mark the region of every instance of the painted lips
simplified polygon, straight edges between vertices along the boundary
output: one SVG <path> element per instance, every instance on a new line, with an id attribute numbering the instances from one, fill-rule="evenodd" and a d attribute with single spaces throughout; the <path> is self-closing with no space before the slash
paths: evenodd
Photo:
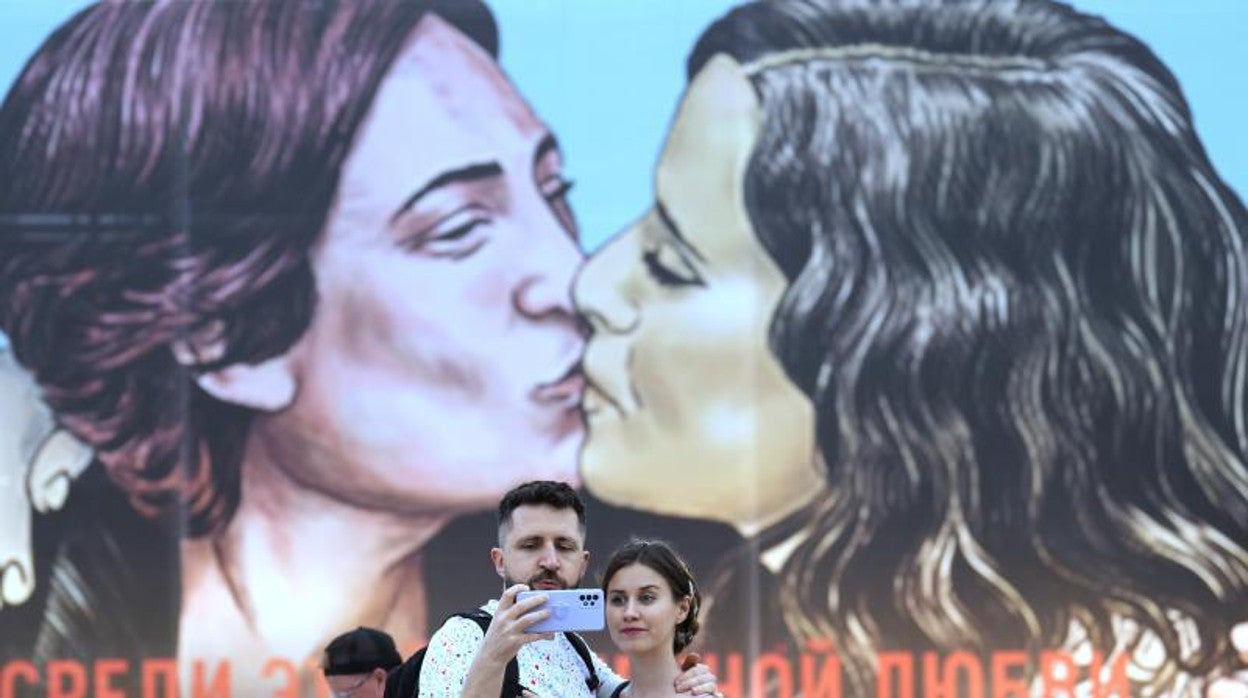
<path id="1" fill-rule="evenodd" d="M 532 392 L 533 399 L 539 403 L 569 407 L 577 407 L 580 403 L 585 386 L 585 380 L 579 361 L 572 364 L 561 376 L 550 382 L 538 385 Z"/>

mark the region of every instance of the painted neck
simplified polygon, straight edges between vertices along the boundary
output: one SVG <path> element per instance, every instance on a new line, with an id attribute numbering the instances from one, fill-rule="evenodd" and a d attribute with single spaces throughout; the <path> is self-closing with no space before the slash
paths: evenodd
<path id="1" fill-rule="evenodd" d="M 223 531 L 208 538 L 186 541 L 183 545 L 183 594 L 179 633 L 179 658 L 230 659 L 234 663 L 282 658 L 299 666 L 315 660 L 328 641 L 344 630 L 363 625 L 387 630 L 404 649 L 425 641 L 425 595 L 420 550 L 451 518 L 446 515 L 402 516 L 345 502 L 296 482 L 259 448 L 249 448 L 243 467 L 242 498 L 236 513 Z"/>

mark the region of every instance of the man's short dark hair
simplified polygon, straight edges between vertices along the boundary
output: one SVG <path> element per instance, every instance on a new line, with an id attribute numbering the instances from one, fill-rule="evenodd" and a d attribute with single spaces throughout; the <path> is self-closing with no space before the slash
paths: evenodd
<path id="1" fill-rule="evenodd" d="M 500 544 L 504 534 L 505 528 L 510 525 L 512 513 L 521 506 L 545 505 L 559 510 L 572 509 L 576 514 L 580 528 L 584 531 L 586 522 L 584 505 L 574 489 L 564 482 L 550 481 L 530 481 L 513 488 L 501 498 L 498 508 L 498 521 L 500 532 Z"/>
<path id="2" fill-rule="evenodd" d="M 342 634 L 333 639 L 325 648 L 322 659 L 322 669 L 326 676 L 361 674 L 369 673 L 379 668 L 388 672 L 402 663 L 402 659 L 391 636 L 383 631 L 366 627 L 359 628 Z"/>

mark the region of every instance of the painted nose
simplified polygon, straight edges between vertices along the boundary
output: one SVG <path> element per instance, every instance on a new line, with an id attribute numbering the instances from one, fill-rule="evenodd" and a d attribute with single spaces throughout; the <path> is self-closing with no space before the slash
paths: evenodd
<path id="1" fill-rule="evenodd" d="M 542 220 L 536 221 L 530 232 L 531 243 L 526 251 L 523 261 L 528 267 L 513 291 L 513 304 L 519 313 L 527 318 L 537 320 L 552 318 L 577 322 L 571 296 L 572 280 L 585 257 L 577 243 L 548 212 Z"/>
<path id="2" fill-rule="evenodd" d="M 635 241 L 635 231 L 630 229 L 611 241 L 588 260 L 576 276 L 573 287 L 573 297 L 577 310 L 594 333 L 608 333 L 621 334 L 629 332 L 636 326 L 639 317 L 636 306 L 628 297 L 628 282 L 631 267 L 641 264 Z"/>

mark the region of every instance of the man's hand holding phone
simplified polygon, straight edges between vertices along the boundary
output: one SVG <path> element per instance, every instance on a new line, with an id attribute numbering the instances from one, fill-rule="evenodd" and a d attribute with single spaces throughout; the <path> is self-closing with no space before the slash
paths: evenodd
<path id="1" fill-rule="evenodd" d="M 517 598 L 518 594 L 529 591 L 528 585 L 516 584 L 504 591 L 492 620 L 483 640 L 479 655 L 484 655 L 491 664 L 497 664 L 500 670 L 515 657 L 521 647 L 531 641 L 554 638 L 553 632 L 531 632 L 531 627 L 549 618 L 550 610 L 542 607 L 546 604 L 545 593 L 531 594 L 522 600 Z"/>
<path id="2" fill-rule="evenodd" d="M 539 597 L 545 597 L 543 608 L 549 613 L 547 618 L 528 627 L 529 633 L 603 630 L 605 626 L 605 602 L 602 590 L 594 588 L 575 588 L 571 589 L 544 591 L 520 591 L 517 596 L 517 602 L 524 601 Z"/>

